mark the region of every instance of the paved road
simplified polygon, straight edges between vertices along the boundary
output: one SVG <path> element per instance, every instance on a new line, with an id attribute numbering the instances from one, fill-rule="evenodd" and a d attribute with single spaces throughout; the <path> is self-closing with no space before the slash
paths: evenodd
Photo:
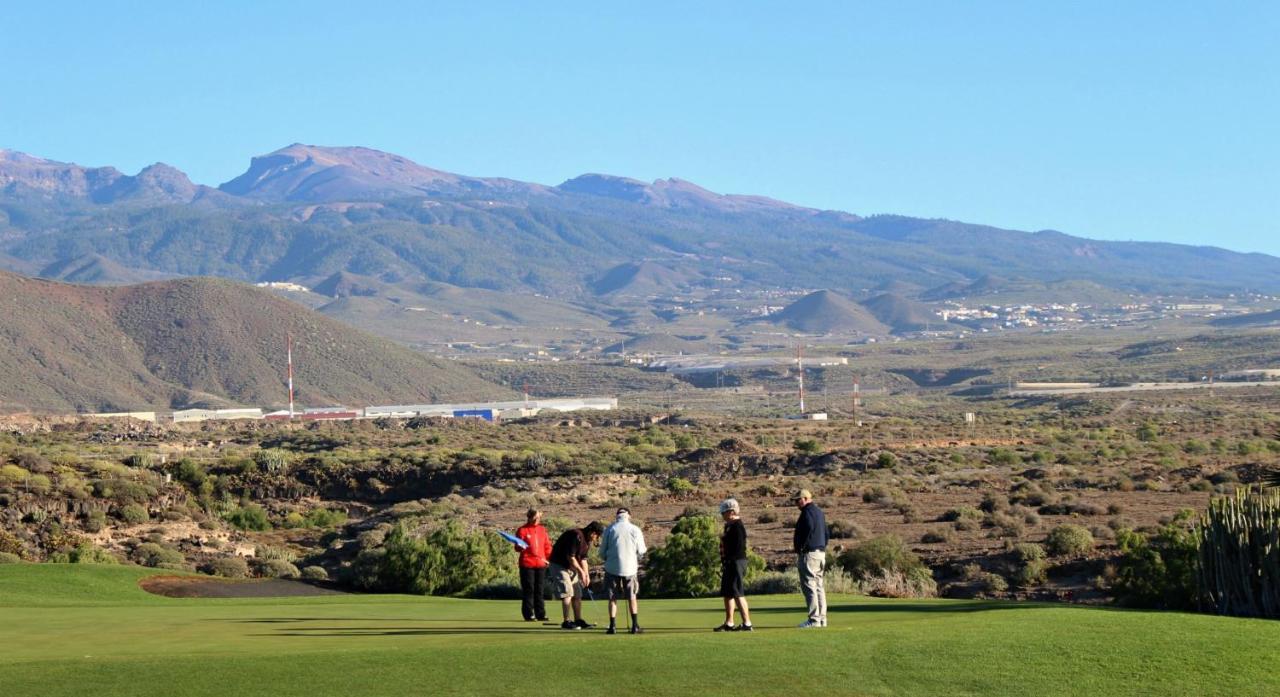
<path id="1" fill-rule="evenodd" d="M 1072 395 L 1123 392 L 1205 389 L 1217 389 L 1266 388 L 1280 387 L 1280 380 L 1271 382 L 1219 382 L 1212 385 L 1200 382 L 1194 383 L 1136 383 L 1124 386 L 1084 388 L 1058 389 L 1012 390 L 1008 394 L 1015 397 Z"/>

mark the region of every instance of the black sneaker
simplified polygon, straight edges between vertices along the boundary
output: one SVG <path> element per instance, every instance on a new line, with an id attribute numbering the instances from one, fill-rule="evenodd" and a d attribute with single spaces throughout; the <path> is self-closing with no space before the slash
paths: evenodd
<path id="1" fill-rule="evenodd" d="M 530 617 L 523 618 L 525 622 L 531 622 L 535 621 L 535 619 Z"/>
<path id="2" fill-rule="evenodd" d="M 560 628 L 564 630 L 578 630 L 582 628 L 573 622 L 567 621 L 561 623 Z"/>
<path id="3" fill-rule="evenodd" d="M 714 632 L 727 632 L 736 631 L 735 625 L 725 623 L 713 629 Z"/>
<path id="4" fill-rule="evenodd" d="M 740 632 L 752 632 L 754 627 L 750 624 L 745 624 L 743 625 L 739 625 L 733 628 L 731 631 Z"/>
<path id="5" fill-rule="evenodd" d="M 643 628 L 638 625 L 633 625 L 630 629 L 630 634 L 640 634 L 644 633 Z"/>
<path id="6" fill-rule="evenodd" d="M 548 617 L 542 616 L 544 617 L 538 617 L 537 616 L 536 621 L 541 622 L 545 622 L 550 621 Z"/>
<path id="7" fill-rule="evenodd" d="M 580 619 L 573 622 L 576 627 L 582 629 L 586 629 L 593 628 L 595 625 Z"/>
<path id="8" fill-rule="evenodd" d="M 607 628 L 605 633 L 609 635 L 613 635 L 617 633 L 616 631 L 616 627 L 614 626 L 610 626 Z"/>

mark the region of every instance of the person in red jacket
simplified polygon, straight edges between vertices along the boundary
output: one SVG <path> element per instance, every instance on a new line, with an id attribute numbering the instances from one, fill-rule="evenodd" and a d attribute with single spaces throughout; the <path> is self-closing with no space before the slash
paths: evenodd
<path id="1" fill-rule="evenodd" d="M 547 531 L 541 524 L 542 513 L 532 508 L 527 511 L 527 523 L 516 531 L 516 536 L 527 544 L 524 548 L 516 547 L 519 552 L 519 572 L 522 595 L 522 605 L 521 610 L 525 621 L 547 621 L 544 599 L 544 589 L 547 569 L 552 548 Z"/>

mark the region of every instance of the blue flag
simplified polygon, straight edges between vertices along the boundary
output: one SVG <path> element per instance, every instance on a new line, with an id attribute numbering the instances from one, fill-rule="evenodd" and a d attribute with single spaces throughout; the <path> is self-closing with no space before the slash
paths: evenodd
<path id="1" fill-rule="evenodd" d="M 522 550 L 527 548 L 528 544 L 523 540 L 509 533 L 499 530 L 494 531 L 505 539 L 518 547 Z"/>

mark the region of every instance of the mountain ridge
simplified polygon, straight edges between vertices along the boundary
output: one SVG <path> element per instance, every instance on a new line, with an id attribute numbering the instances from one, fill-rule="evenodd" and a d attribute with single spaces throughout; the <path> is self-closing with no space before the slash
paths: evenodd
<path id="1" fill-rule="evenodd" d="M 849 294 L 885 284 L 956 292 L 992 274 L 1026 278 L 1042 285 L 1074 280 L 1098 283 L 1124 293 L 1170 294 L 1249 290 L 1280 291 L 1280 257 L 1164 243 L 1098 241 L 1052 231 L 1024 232 L 947 220 L 823 211 L 756 196 L 718 194 L 681 179 L 639 180 L 600 174 L 581 175 L 555 186 L 453 174 L 370 148 L 294 145 L 255 158 L 246 172 L 215 189 L 193 184 L 179 170 L 156 164 L 131 177 L 111 168 L 84 168 L 7 151 L 0 158 L 0 257 L 8 268 L 43 268 L 93 253 L 127 268 L 173 275 L 216 275 L 248 281 L 314 281 L 345 271 L 393 283 L 430 281 L 509 292 L 535 292 L 571 299 L 592 298 L 594 283 L 618 265 L 650 260 L 678 267 L 691 278 L 723 278 L 748 288 L 834 288 Z"/>

